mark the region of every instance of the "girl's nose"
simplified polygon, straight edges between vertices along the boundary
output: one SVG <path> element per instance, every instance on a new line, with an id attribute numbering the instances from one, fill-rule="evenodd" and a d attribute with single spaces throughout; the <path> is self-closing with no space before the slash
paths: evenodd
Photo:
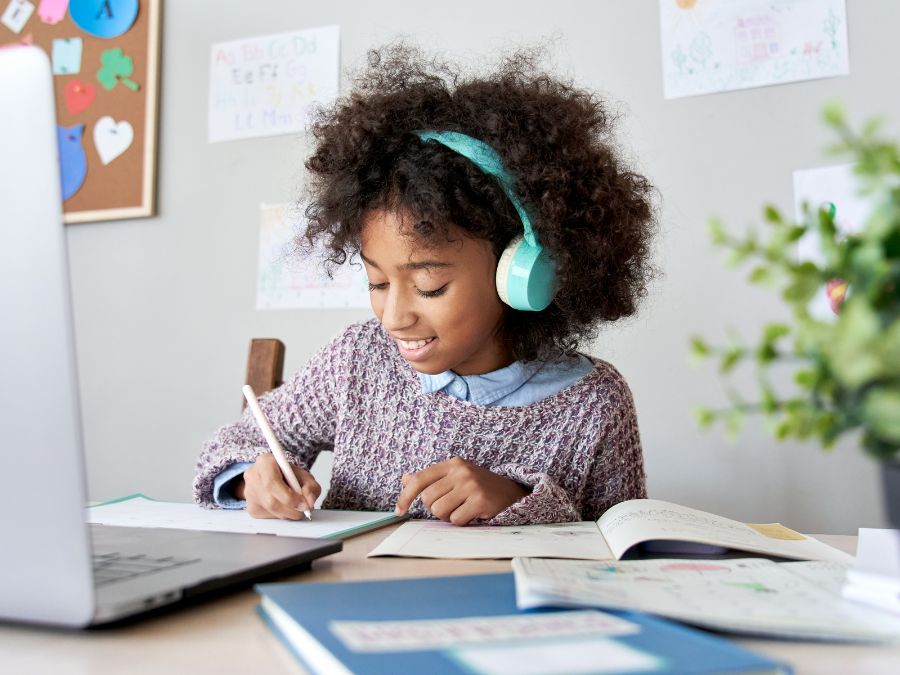
<path id="1" fill-rule="evenodd" d="M 387 290 L 381 321 L 385 328 L 390 331 L 398 331 L 414 325 L 416 317 L 408 298 L 399 290 L 395 290 L 395 285 Z"/>

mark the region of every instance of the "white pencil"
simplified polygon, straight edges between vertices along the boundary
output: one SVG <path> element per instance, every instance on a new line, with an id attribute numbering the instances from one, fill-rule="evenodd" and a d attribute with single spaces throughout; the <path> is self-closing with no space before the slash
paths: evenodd
<path id="1" fill-rule="evenodd" d="M 284 450 L 277 438 L 268 420 L 260 407 L 255 393 L 250 385 L 244 385 L 242 391 L 254 417 L 267 442 L 278 465 L 288 485 L 296 492 L 302 496 L 302 490 L 298 480 L 289 463 Z M 311 520 L 311 511 L 307 508 L 302 510 L 307 519 Z"/>

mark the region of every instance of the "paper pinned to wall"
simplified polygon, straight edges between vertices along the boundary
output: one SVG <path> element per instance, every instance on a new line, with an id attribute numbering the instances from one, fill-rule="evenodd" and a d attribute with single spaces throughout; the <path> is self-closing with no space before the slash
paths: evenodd
<path id="1" fill-rule="evenodd" d="M 351 264 L 335 269 L 333 278 L 328 277 L 322 265 L 323 252 L 315 252 L 309 256 L 302 256 L 295 251 L 294 239 L 304 231 L 305 225 L 301 208 L 283 204 L 268 205 L 260 205 L 260 236 L 256 309 L 276 309 L 370 308 L 368 282 L 362 264 Z"/>
<path id="2" fill-rule="evenodd" d="M 210 142 L 293 133 L 303 131 L 308 124 L 311 110 L 316 104 L 329 102 L 338 94 L 339 78 L 339 29 L 336 25 L 212 44 L 210 55 L 208 137 Z"/>
<path id="3" fill-rule="evenodd" d="M 660 0 L 661 40 L 665 98 L 675 98 L 849 74 L 846 9 L 844 0 Z"/>
<path id="4" fill-rule="evenodd" d="M 795 217 L 798 222 L 803 219 L 803 204 L 807 203 L 811 209 L 816 210 L 829 202 L 835 206 L 835 219 L 840 237 L 861 232 L 872 211 L 872 204 L 860 196 L 859 178 L 854 174 L 852 163 L 832 166 L 795 171 L 793 175 Z M 808 310 L 812 317 L 822 321 L 833 321 L 836 315 L 829 294 L 833 289 L 826 284 L 809 303 Z M 810 231 L 798 243 L 798 256 L 800 260 L 812 261 L 820 265 L 823 261 L 818 232 Z"/>

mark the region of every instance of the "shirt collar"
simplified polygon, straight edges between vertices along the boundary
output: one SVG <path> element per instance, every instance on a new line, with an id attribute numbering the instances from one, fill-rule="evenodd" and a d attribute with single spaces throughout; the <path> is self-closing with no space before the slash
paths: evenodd
<path id="1" fill-rule="evenodd" d="M 510 365 L 488 373 L 477 375 L 460 376 L 452 371 L 447 371 L 434 375 L 417 373 L 422 387 L 423 393 L 427 394 L 447 389 L 457 378 L 461 378 L 467 386 L 467 394 L 465 400 L 482 405 L 488 405 L 507 396 L 521 387 L 545 365 L 542 361 L 531 361 L 527 362 L 515 361 Z"/>

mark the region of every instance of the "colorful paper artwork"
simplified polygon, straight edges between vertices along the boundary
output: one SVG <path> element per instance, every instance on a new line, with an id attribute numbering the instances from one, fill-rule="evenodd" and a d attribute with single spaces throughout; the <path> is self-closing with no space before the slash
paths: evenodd
<path id="1" fill-rule="evenodd" d="M 843 75 L 849 74 L 845 0 L 660 0 L 661 41 L 665 95 L 667 99 Z"/>
<path id="2" fill-rule="evenodd" d="M 54 25 L 60 22 L 65 16 L 69 4 L 69 0 L 41 0 L 37 11 L 40 19 L 44 24 Z"/>
<path id="3" fill-rule="evenodd" d="M 82 38 L 74 38 L 53 39 L 51 56 L 52 64 L 52 72 L 56 75 L 68 75 L 80 73 L 82 61 L 83 42 Z"/>
<path id="4" fill-rule="evenodd" d="M 335 270 L 333 279 L 328 277 L 321 265 L 322 251 L 317 251 L 307 258 L 295 251 L 294 238 L 304 231 L 303 217 L 300 208 L 281 205 L 261 205 L 260 236 L 256 309 L 276 309 L 370 308 L 367 278 L 361 264 L 345 265 Z"/>
<path id="5" fill-rule="evenodd" d="M 332 26 L 213 44 L 210 53 L 210 68 L 208 130 L 210 142 L 293 133 L 304 131 L 315 105 L 328 103 L 337 95 L 339 75 L 339 28 Z"/>
<path id="6" fill-rule="evenodd" d="M 13 32 L 17 34 L 20 33 L 28 21 L 35 9 L 33 4 L 27 0 L 11 0 L 0 18 L 0 23 L 2 23 Z"/>
<path id="7" fill-rule="evenodd" d="M 64 89 L 64 101 L 68 112 L 72 115 L 77 115 L 89 108 L 96 96 L 96 89 L 93 84 L 85 83 L 78 79 L 72 79 L 67 82 Z"/>
<path id="8" fill-rule="evenodd" d="M 97 79 L 101 86 L 108 91 L 114 89 L 119 82 L 132 91 L 139 91 L 139 84 L 128 79 L 135 72 L 132 58 L 124 53 L 119 47 L 106 50 L 101 54 L 101 67 L 97 73 Z"/>
<path id="9" fill-rule="evenodd" d="M 93 135 L 94 143 L 102 164 L 106 165 L 118 157 L 129 148 L 133 140 L 134 134 L 132 125 L 126 121 L 116 122 L 111 116 L 105 116 L 100 118 L 94 126 Z"/>
<path id="10" fill-rule="evenodd" d="M 161 0 L 0 0 L 0 49 L 32 44 L 46 53 L 51 64 L 63 190 L 63 219 L 65 223 L 90 222 L 151 216 L 155 213 L 156 169 L 156 147 Z"/>
<path id="11" fill-rule="evenodd" d="M 69 4 L 69 13 L 76 25 L 90 35 L 102 38 L 114 38 L 123 34 L 131 28 L 137 18 L 139 6 L 138 0 L 71 0 Z"/>
<path id="12" fill-rule="evenodd" d="M 61 171 L 62 192 L 63 200 L 67 200 L 81 188 L 87 173 L 87 162 L 82 143 L 84 124 L 71 127 L 58 126 L 58 141 Z"/>

